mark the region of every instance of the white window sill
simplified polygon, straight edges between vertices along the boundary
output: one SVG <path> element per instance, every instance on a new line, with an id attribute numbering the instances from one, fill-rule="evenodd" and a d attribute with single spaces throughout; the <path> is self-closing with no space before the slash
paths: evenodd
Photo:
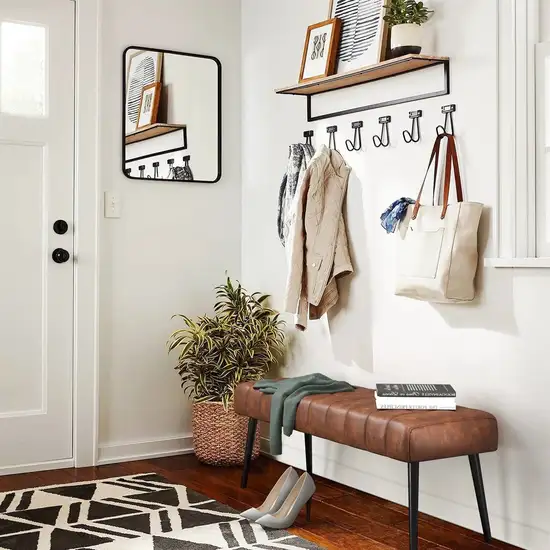
<path id="1" fill-rule="evenodd" d="M 550 268 L 550 258 L 485 258 L 484 263 L 485 267 L 500 268 Z"/>

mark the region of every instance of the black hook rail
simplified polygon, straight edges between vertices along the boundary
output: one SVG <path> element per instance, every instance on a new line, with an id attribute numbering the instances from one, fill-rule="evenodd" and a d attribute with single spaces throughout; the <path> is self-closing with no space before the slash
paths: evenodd
<path id="1" fill-rule="evenodd" d="M 308 145 L 312 146 L 312 138 L 314 135 L 314 131 L 312 130 L 308 130 L 310 131 L 305 131 L 303 135 L 306 139 L 305 144 Z"/>
<path id="2" fill-rule="evenodd" d="M 361 121 L 356 121 L 358 122 L 353 122 L 351 126 L 354 130 L 354 136 L 353 141 L 349 140 L 345 140 L 346 147 L 350 152 L 355 151 L 360 151 L 362 148 L 362 139 L 361 130 L 365 124 Z"/>
<path id="3" fill-rule="evenodd" d="M 389 123 L 391 123 L 391 116 L 379 117 L 379 122 L 382 126 L 381 135 L 377 137 L 377 135 L 373 136 L 373 142 L 376 148 L 383 147 L 389 147 L 390 143 L 389 127 Z"/>
<path id="4" fill-rule="evenodd" d="M 415 111 L 409 111 L 409 118 L 412 119 L 412 124 L 411 131 L 405 130 L 403 132 L 403 139 L 407 144 L 412 143 L 418 143 L 421 138 L 420 126 L 419 121 L 423 114 L 422 110 Z"/>

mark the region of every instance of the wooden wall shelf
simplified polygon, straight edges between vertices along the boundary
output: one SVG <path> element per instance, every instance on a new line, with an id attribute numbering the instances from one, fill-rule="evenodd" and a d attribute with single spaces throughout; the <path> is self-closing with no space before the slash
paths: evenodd
<path id="1" fill-rule="evenodd" d="M 348 72 L 298 84 L 274 90 L 278 94 L 306 96 L 308 100 L 308 121 L 313 121 L 363 111 L 434 97 L 450 94 L 450 61 L 448 57 L 442 57 L 412 54 L 385 61 L 375 65 L 365 67 Z M 315 95 L 336 90 L 389 78 L 440 65 L 444 65 L 444 86 L 440 91 L 373 104 L 344 111 L 315 116 L 311 116 L 311 97 Z"/>
<path id="2" fill-rule="evenodd" d="M 156 123 L 126 135 L 125 140 L 125 144 L 127 145 L 138 142 L 182 129 L 187 127 L 184 125 L 170 124 L 160 123 Z"/>

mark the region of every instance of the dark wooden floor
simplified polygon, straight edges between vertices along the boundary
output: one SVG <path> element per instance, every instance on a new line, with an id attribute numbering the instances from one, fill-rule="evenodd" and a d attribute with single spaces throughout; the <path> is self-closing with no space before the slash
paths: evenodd
<path id="1" fill-rule="evenodd" d="M 216 468 L 200 464 L 192 454 L 184 456 L 125 463 L 95 468 L 69 469 L 0 477 L 0 492 L 30 488 L 38 486 L 92 480 L 141 473 L 156 472 L 173 482 L 184 485 L 239 510 L 261 504 L 275 482 L 285 468 L 281 463 L 262 457 L 253 464 L 249 481 L 249 488 L 245 490 L 240 489 L 240 468 Z M 322 478 L 316 478 L 317 490 L 314 500 L 312 521 L 307 523 L 303 514 L 299 518 L 292 532 L 329 550 L 408 550 L 408 529 L 407 508 L 338 484 Z M 420 550 L 511 550 L 517 548 L 496 540 L 489 546 L 479 534 L 426 515 L 421 514 L 420 527 Z"/>

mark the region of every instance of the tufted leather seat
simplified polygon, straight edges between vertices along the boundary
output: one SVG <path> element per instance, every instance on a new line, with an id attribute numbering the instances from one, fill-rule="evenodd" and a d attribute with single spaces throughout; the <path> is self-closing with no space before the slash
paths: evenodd
<path id="1" fill-rule="evenodd" d="M 377 410 L 373 390 L 358 387 L 354 392 L 304 397 L 298 409 L 296 420 L 296 430 L 308 434 L 405 462 L 419 462 L 495 451 L 498 447 L 498 428 L 496 418 L 487 412 L 461 407 L 454 411 L 427 411 Z M 240 384 L 236 389 L 234 406 L 237 413 L 260 421 L 269 422 L 271 397 L 253 389 L 253 382 Z"/>

